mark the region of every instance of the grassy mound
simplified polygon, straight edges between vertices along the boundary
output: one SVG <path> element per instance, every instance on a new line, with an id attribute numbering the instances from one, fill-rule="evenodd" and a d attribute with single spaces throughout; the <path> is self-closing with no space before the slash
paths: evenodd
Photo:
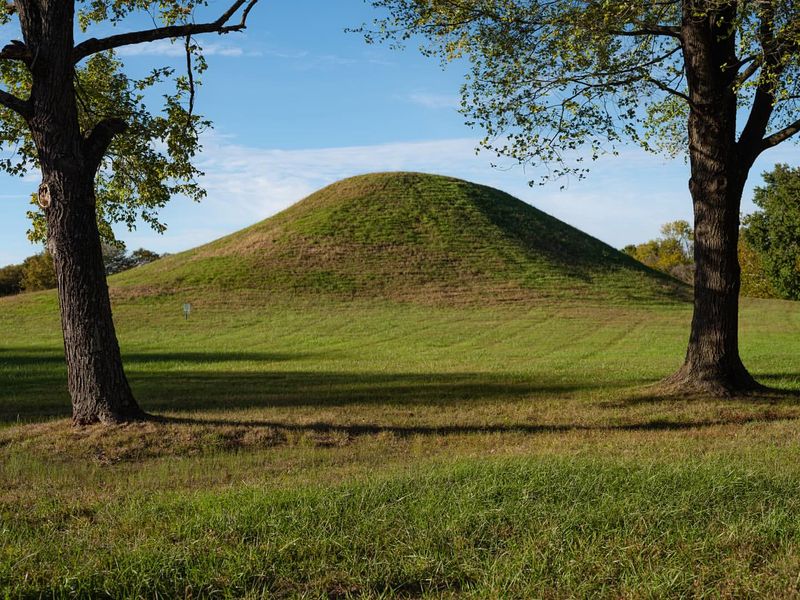
<path id="1" fill-rule="evenodd" d="M 611 247 L 501 191 L 449 177 L 411 173 L 384 173 L 354 177 L 326 187 L 276 216 L 214 242 L 116 277 L 112 283 L 118 297 L 138 297 L 192 291 L 249 290 L 273 299 L 323 295 L 335 298 L 374 298 L 431 303 L 482 301 L 509 302 L 539 298 L 585 298 L 623 302 L 670 302 L 686 297 L 685 287 L 635 261 Z"/>

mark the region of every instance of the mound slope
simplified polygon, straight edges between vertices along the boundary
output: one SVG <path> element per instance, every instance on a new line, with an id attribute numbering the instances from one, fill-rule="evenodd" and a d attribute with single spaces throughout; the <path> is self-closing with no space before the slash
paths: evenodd
<path id="1" fill-rule="evenodd" d="M 499 190 L 453 178 L 416 173 L 383 173 L 353 177 L 326 187 L 271 218 L 209 244 L 172 256 L 112 278 L 112 293 L 118 296 L 140 296 L 207 291 L 259 293 L 274 299 L 302 296 L 328 296 L 338 298 L 379 298 L 430 303 L 487 301 L 502 302 L 541 298 L 587 298 L 625 302 L 672 302 L 686 297 L 685 286 L 646 267 L 604 243 Z"/>

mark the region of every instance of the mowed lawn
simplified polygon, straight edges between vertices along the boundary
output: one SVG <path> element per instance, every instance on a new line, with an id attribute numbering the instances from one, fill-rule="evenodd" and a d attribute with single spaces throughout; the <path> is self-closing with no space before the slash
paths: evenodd
<path id="1" fill-rule="evenodd" d="M 744 300 L 741 332 L 744 361 L 761 381 L 788 392 L 745 399 L 657 398 L 648 387 L 680 365 L 688 333 L 689 305 L 618 306 L 548 301 L 479 306 L 441 307 L 380 302 L 265 304 L 256 309 L 242 299 L 166 297 L 119 303 L 116 318 L 129 377 L 142 406 L 162 421 L 120 427 L 71 429 L 55 296 L 45 293 L 0 302 L 0 589 L 9 597 L 312 597 L 791 597 L 800 592 L 800 303 Z M 187 322 L 179 309 L 187 298 L 196 306 Z"/>

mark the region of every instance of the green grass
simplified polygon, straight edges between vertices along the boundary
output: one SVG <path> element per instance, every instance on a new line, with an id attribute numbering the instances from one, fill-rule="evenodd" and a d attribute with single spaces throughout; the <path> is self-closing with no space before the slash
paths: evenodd
<path id="1" fill-rule="evenodd" d="M 407 597 L 411 596 L 558 597 L 798 596 L 800 407 L 790 398 L 657 400 L 644 387 L 679 366 L 690 314 L 687 305 L 633 306 L 540 303 L 530 306 L 436 307 L 378 302 L 251 307 L 199 302 L 189 322 L 182 319 L 179 301 L 151 298 L 117 304 L 117 322 L 132 384 L 144 408 L 169 417 L 165 423 L 73 430 L 65 419 L 68 413 L 55 302 L 51 294 L 39 294 L 0 301 L 0 328 L 6 332 L 0 355 L 0 585 L 12 597 Z M 744 359 L 761 380 L 788 390 L 800 389 L 796 358 L 800 352 L 800 306 L 786 302 L 748 300 L 744 303 L 742 333 Z"/>
<path id="2" fill-rule="evenodd" d="M 116 427 L 71 428 L 56 297 L 44 292 L 0 300 L 0 598 L 351 598 L 800 597 L 800 303 L 744 299 L 741 322 L 742 356 L 756 378 L 785 392 L 735 399 L 657 397 L 650 386 L 679 367 L 685 349 L 691 309 L 682 287 L 635 264 L 597 241 L 493 190 L 445 178 L 398 174 L 351 179 L 324 190 L 276 217 L 215 243 L 113 278 L 115 316 L 128 376 L 141 405 L 162 420 Z M 195 306 L 190 320 L 184 321 L 180 305 L 189 300 Z"/>
<path id="3" fill-rule="evenodd" d="M 113 508 L 102 502 L 58 507 L 59 521 L 53 524 L 53 510 L 34 509 L 5 531 L 16 573 L 30 574 L 22 590 L 74 597 L 257 597 L 267 590 L 277 596 L 304 595 L 311 597 L 380 596 L 554 597 L 637 596 L 675 597 L 699 595 L 712 590 L 734 598 L 770 593 L 777 597 L 796 593 L 799 533 L 796 465 L 787 472 L 737 468 L 720 461 L 695 461 L 680 465 L 601 460 L 584 457 L 460 462 L 411 475 L 403 474 L 339 486 L 299 486 L 289 489 L 261 484 L 190 494 L 161 494 L 154 498 L 135 492 Z M 14 574 L 0 568 L 0 580 L 15 580 Z M 114 531 L 114 543 L 110 545 L 104 532 Z"/>

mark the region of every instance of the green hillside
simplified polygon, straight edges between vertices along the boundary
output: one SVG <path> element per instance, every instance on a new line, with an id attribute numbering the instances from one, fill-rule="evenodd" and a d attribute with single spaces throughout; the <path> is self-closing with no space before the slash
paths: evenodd
<path id="1" fill-rule="evenodd" d="M 112 285 L 117 297 L 151 296 L 191 291 L 249 290 L 275 298 L 324 295 L 339 299 L 356 298 L 379 298 L 443 303 L 481 301 L 510 302 L 535 298 L 589 298 L 622 302 L 670 302 L 686 297 L 686 287 L 640 264 L 611 247 L 501 191 L 449 177 L 412 173 L 384 173 L 354 177 L 328 186 L 272 218 L 214 242 L 114 278 Z"/>

